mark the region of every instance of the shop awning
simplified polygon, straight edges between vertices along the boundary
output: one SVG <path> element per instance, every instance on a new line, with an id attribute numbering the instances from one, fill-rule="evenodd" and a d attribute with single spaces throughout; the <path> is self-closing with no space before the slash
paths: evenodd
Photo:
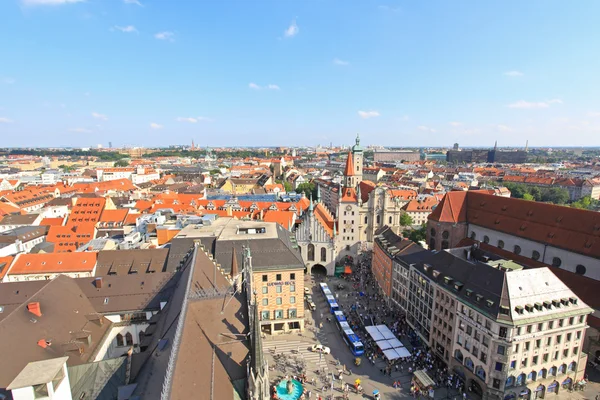
<path id="1" fill-rule="evenodd" d="M 352 274 L 352 270 L 350 266 L 346 265 L 344 268 L 344 273 L 347 274 Z"/>
<path id="2" fill-rule="evenodd" d="M 435 384 L 432 379 L 428 376 L 426 372 L 422 370 L 418 370 L 414 372 L 414 376 L 420 385 L 421 387 L 425 387 L 434 386 Z"/>

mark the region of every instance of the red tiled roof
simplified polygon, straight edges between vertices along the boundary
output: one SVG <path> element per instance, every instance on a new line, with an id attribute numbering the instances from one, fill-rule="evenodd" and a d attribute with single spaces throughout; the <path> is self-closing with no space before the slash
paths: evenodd
<path id="1" fill-rule="evenodd" d="M 42 226 L 62 226 L 63 222 L 64 222 L 64 218 L 46 218 L 42 219 L 39 225 Z"/>
<path id="2" fill-rule="evenodd" d="M 456 191 L 454 192 L 448 192 L 437 206 L 428 217 L 429 220 L 441 222 L 449 222 L 453 223 L 466 222 L 467 217 L 466 196 L 468 192 L 460 191 Z"/>
<path id="3" fill-rule="evenodd" d="M 67 226 L 71 227 L 87 223 L 97 223 L 100 219 L 107 199 L 101 197 L 91 198 L 82 197 L 77 200 L 68 219 Z"/>
<path id="4" fill-rule="evenodd" d="M 54 243 L 54 253 L 73 252 L 83 245 L 95 238 L 95 223 L 91 222 L 86 223 L 82 223 L 76 226 L 50 226 L 46 240 L 47 242 Z"/>
<path id="5" fill-rule="evenodd" d="M 95 267 L 97 256 L 97 252 L 75 252 L 73 253 L 57 253 L 21 254 L 16 257 L 9 272 L 9 275 L 22 274 L 64 273 L 73 272 L 91 272 Z"/>
<path id="6" fill-rule="evenodd" d="M 104 222 L 123 223 L 125 220 L 129 210 L 127 209 L 117 209 L 115 210 L 104 210 L 101 215 L 100 222 Z"/>
<path id="7" fill-rule="evenodd" d="M 343 188 L 342 191 L 342 195 L 341 202 L 357 202 L 357 196 L 356 192 L 354 188 Z"/>
<path id="8" fill-rule="evenodd" d="M 354 176 L 354 170 L 352 157 L 352 153 L 350 152 L 348 152 L 348 156 L 346 162 L 344 173 L 345 176 Z"/>

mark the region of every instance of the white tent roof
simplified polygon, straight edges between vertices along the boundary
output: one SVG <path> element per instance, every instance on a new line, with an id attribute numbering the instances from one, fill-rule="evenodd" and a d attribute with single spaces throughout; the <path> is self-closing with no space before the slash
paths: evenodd
<path id="1" fill-rule="evenodd" d="M 382 340 L 376 342 L 378 346 L 381 350 L 385 350 L 384 351 L 389 349 L 393 349 L 392 345 L 387 341 L 386 340 Z"/>
<path id="2" fill-rule="evenodd" d="M 383 352 L 385 356 L 388 360 L 394 360 L 400 357 L 394 349 L 390 349 L 388 350 L 384 350 Z"/>
<path id="3" fill-rule="evenodd" d="M 388 341 L 392 346 L 394 348 L 404 347 L 404 345 L 396 338 L 392 338 L 394 339 L 389 339 Z"/>
<path id="4" fill-rule="evenodd" d="M 412 354 L 404 347 L 399 347 L 401 348 L 396 348 L 394 349 L 397 353 L 399 357 L 408 357 Z"/>
<path id="5" fill-rule="evenodd" d="M 374 340 L 377 342 L 381 340 L 385 340 L 383 336 L 375 326 L 366 326 L 366 329 L 367 331 L 373 339 Z"/>
<path id="6" fill-rule="evenodd" d="M 376 327 L 386 340 L 391 339 L 395 339 L 396 337 L 386 325 L 377 325 Z"/>

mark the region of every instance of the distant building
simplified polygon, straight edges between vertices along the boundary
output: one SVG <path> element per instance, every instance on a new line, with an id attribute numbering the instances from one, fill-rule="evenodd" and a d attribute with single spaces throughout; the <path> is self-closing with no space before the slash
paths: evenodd
<path id="1" fill-rule="evenodd" d="M 457 164 L 466 163 L 501 163 L 514 164 L 525 163 L 527 159 L 527 152 L 523 150 L 507 151 L 509 150 L 485 150 L 481 149 L 463 150 L 454 149 L 448 151 L 446 154 L 446 162 Z"/>
<path id="2" fill-rule="evenodd" d="M 422 158 L 420 154 L 421 153 L 407 150 L 399 150 L 395 151 L 389 150 L 378 150 L 374 152 L 374 162 L 402 162 L 400 161 L 410 162 L 418 161 Z"/>

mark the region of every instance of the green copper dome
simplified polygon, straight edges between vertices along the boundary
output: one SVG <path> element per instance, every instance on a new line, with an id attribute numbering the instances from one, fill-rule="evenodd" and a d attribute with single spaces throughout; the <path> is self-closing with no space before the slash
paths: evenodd
<path id="1" fill-rule="evenodd" d="M 362 152 L 363 150 L 360 145 L 360 141 L 359 134 L 357 134 L 354 147 L 353 145 L 352 147 L 352 151 L 353 153 L 358 152 Z"/>

